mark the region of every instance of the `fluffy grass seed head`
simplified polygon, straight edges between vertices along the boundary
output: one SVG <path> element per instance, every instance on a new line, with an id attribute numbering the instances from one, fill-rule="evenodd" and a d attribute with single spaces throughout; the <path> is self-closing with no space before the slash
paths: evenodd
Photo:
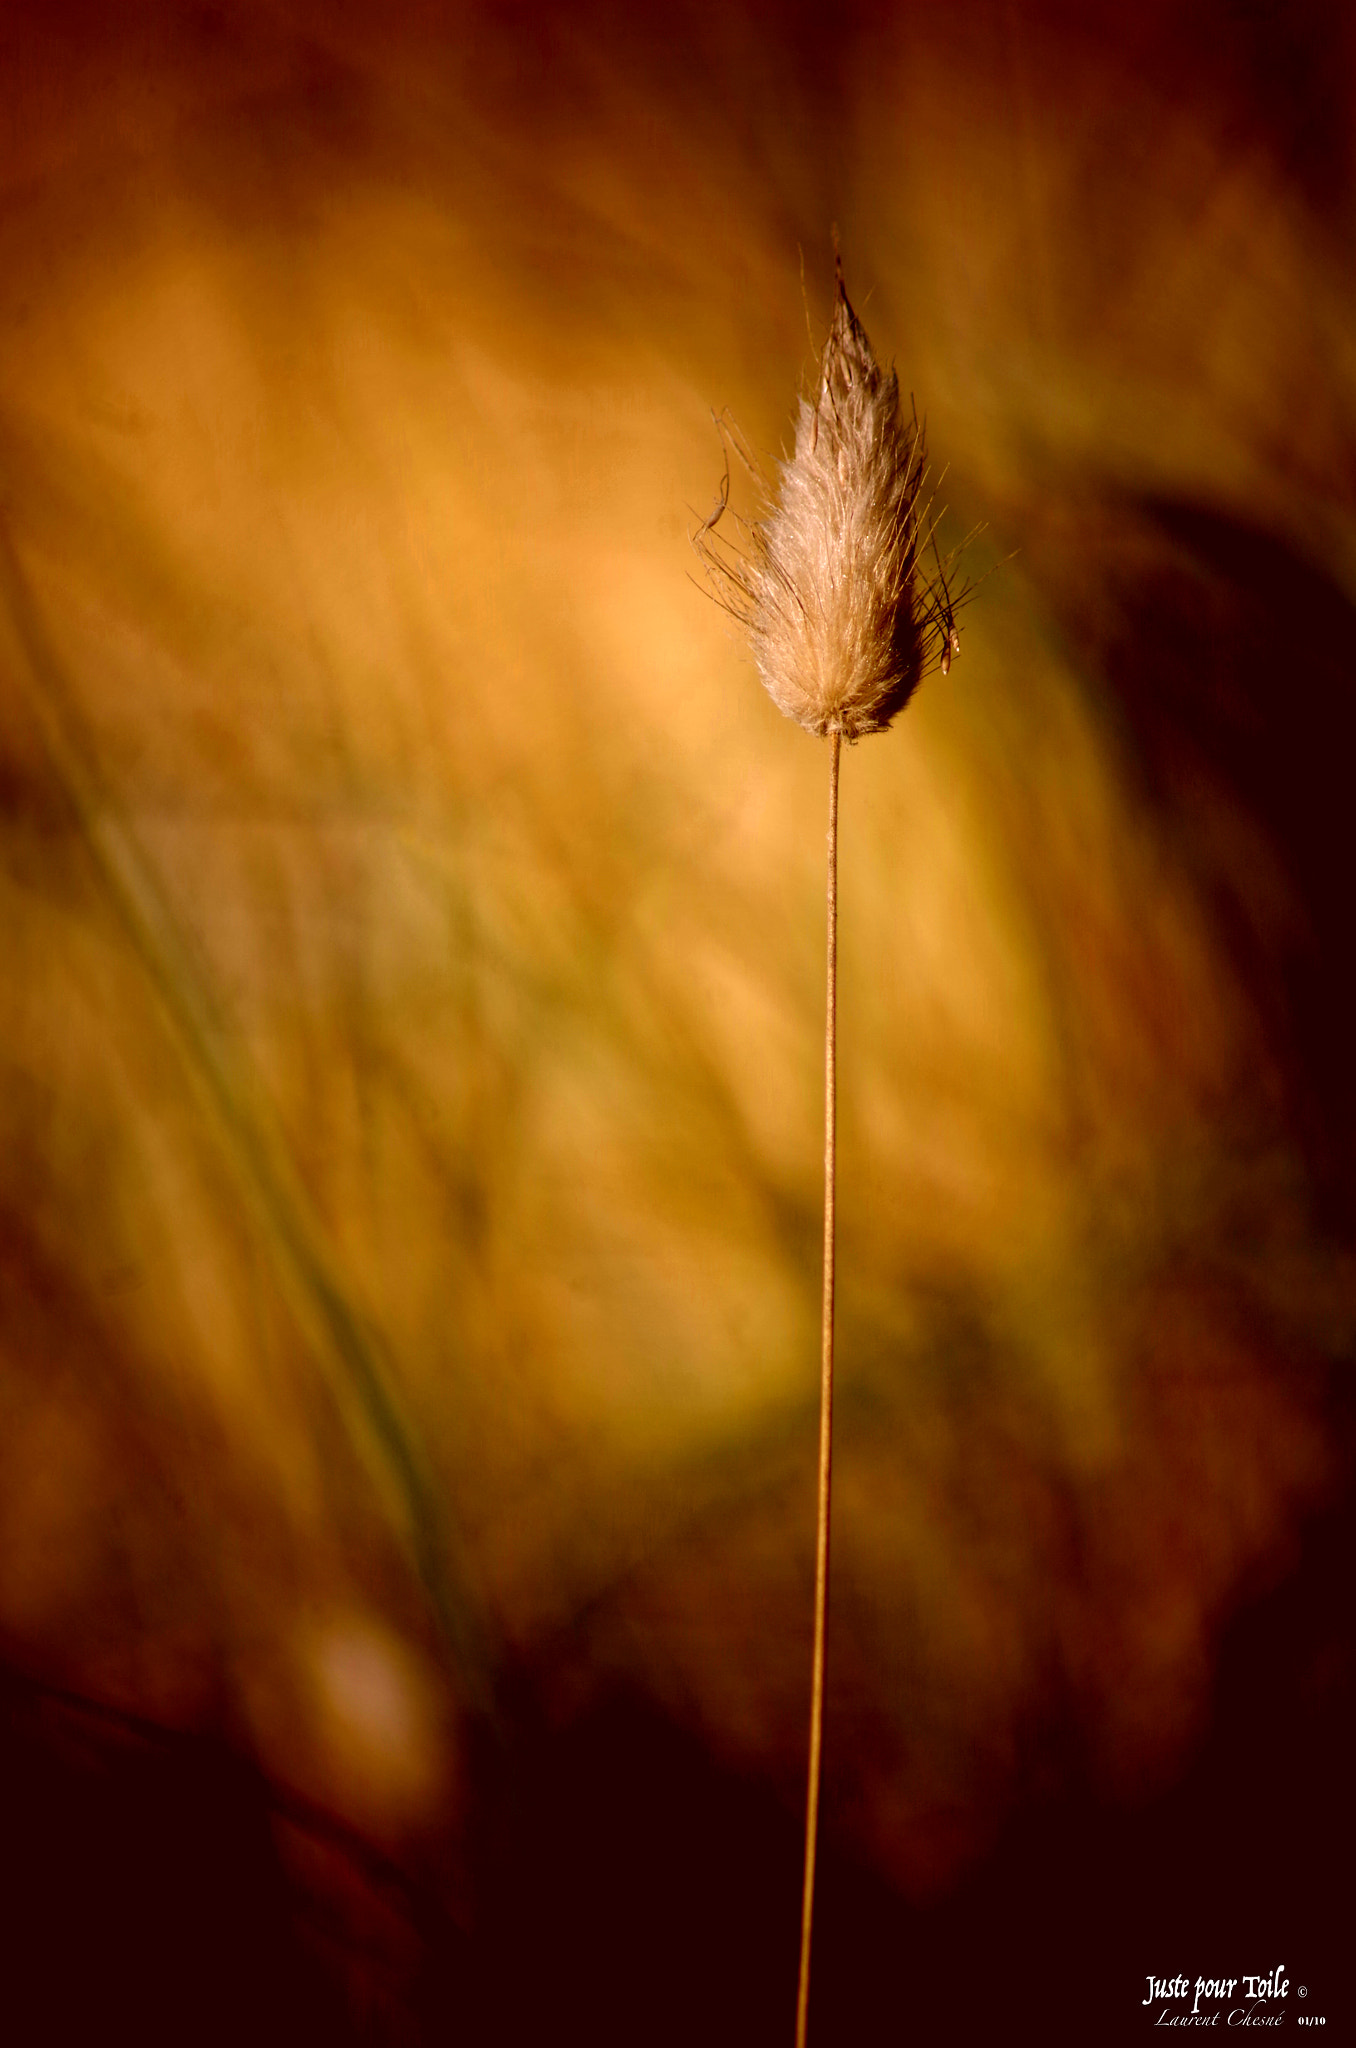
<path id="1" fill-rule="evenodd" d="M 762 485 L 764 504 L 755 521 L 737 521 L 744 545 L 731 545 L 713 531 L 728 504 L 729 465 L 716 509 L 693 536 L 717 601 L 745 626 L 763 683 L 782 712 L 816 735 L 839 733 L 849 740 L 888 728 L 932 665 L 946 671 L 959 646 L 950 599 L 939 559 L 937 583 L 928 586 L 920 575 L 919 555 L 931 535 L 922 498 L 927 473 L 923 429 L 915 417 L 907 427 L 901 418 L 897 374 L 883 372 L 847 297 L 839 263 L 833 319 L 820 362 L 816 401 L 800 400 L 793 454 L 781 463 L 775 495 L 735 435 L 732 443 Z"/>

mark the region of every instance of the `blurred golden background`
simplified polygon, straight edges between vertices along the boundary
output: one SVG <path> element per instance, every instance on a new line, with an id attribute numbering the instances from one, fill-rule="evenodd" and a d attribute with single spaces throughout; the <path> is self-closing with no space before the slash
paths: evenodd
<path id="1" fill-rule="evenodd" d="M 1355 1199 L 1347 762 L 1356 623 L 1356 292 L 1351 23 L 1338 5 L 1083 10 L 1047 5 L 570 9 L 258 4 L 17 10 L 0 31 L 0 795 L 0 1117 L 0 1592 L 18 1881 L 45 1856 L 30 1926 L 75 1944 L 118 1906 L 70 1907 L 68 1864 L 118 1878 L 128 1746 L 147 1781 L 126 1811 L 197 1812 L 185 1884 L 217 1857 L 215 1770 L 263 1817 L 237 1868 L 272 1873 L 291 2036 L 380 2040 L 535 2038 L 538 2021 L 657 2042 L 724 1983 L 709 2039 L 778 2040 L 789 2028 L 808 1676 L 817 1367 L 824 752 L 774 713 L 729 625 L 695 584 L 687 536 L 719 481 L 714 406 L 775 455 L 824 329 L 835 222 L 858 311 L 926 415 L 952 543 L 979 521 L 960 663 L 843 765 L 839 1413 L 819 2040 L 844 2039 L 957 1897 L 980 1948 L 1016 1907 L 978 1894 L 1019 1817 L 1077 1797 L 1110 1833 L 1214 1752 L 1226 1629 L 1274 1596 L 1300 1645 L 1242 1744 L 1262 1781 L 1294 1694 L 1316 1756 L 1350 1687 L 1349 1623 L 1312 1591 L 1347 1537 Z M 700 1917 L 732 1870 L 754 1871 L 746 1942 Z M 853 1884 L 873 1900 L 873 1978 L 846 1934 Z M 1098 2025 L 1165 1959 L 1135 1949 Z M 227 2024 L 208 1998 L 180 2040 Z"/>

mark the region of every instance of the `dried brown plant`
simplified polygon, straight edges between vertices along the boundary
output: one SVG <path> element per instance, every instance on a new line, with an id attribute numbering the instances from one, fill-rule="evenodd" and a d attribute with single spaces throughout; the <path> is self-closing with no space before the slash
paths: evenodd
<path id="1" fill-rule="evenodd" d="M 829 1569 L 835 1288 L 837 864 L 840 743 L 887 729 L 931 667 L 947 673 L 959 646 L 953 597 L 931 519 L 924 428 L 915 411 L 907 427 L 901 415 L 897 374 L 883 371 L 846 294 L 841 263 L 836 261 L 836 296 L 814 403 L 800 400 L 793 455 L 780 465 L 780 489 L 775 498 L 735 429 L 722 431 L 763 487 L 761 516 L 739 523 L 746 546 L 729 545 L 715 531 L 729 504 L 729 461 L 714 511 L 692 536 L 717 601 L 745 627 L 763 683 L 782 713 L 831 742 L 827 879 L 824 1207 L 820 1422 L 814 1639 L 796 2043 L 806 2044 L 822 1747 Z M 931 545 L 936 579 L 929 583 L 920 570 L 920 555 Z"/>

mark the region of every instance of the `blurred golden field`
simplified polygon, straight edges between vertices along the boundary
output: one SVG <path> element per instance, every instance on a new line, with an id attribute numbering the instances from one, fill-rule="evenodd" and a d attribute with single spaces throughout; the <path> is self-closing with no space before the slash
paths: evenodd
<path id="1" fill-rule="evenodd" d="M 1321 1066 L 1346 991 L 1324 983 L 1339 888 L 1319 825 L 1339 799 L 1356 637 L 1356 279 L 1349 149 L 1294 162 L 1231 25 L 1215 61 L 1183 20 L 966 5 L 862 11 L 832 34 L 812 9 L 615 13 L 259 5 L 19 17 L 7 31 L 0 253 L 0 1118 L 0 1634 L 13 1664 L 166 1725 L 225 1736 L 276 1782 L 398 1855 L 457 1839 L 475 1798 L 475 1742 L 519 1672 L 562 1724 L 620 1684 L 796 1809 L 807 1718 L 819 1270 L 824 751 L 774 713 L 687 547 L 720 477 L 714 406 L 775 455 L 826 322 L 834 222 L 858 310 L 926 415 L 952 543 L 977 522 L 961 661 L 843 767 L 839 1416 L 826 1796 L 834 1837 L 911 1898 L 934 1896 L 983 1851 L 1023 1789 L 1076 1769 L 1112 1799 L 1170 1783 L 1206 1727 L 1220 1628 L 1294 1561 L 1302 1522 L 1345 1482 L 1329 1408 L 1356 1311 L 1340 1058 Z M 1350 33 L 1320 13 L 1293 33 L 1349 121 Z"/>

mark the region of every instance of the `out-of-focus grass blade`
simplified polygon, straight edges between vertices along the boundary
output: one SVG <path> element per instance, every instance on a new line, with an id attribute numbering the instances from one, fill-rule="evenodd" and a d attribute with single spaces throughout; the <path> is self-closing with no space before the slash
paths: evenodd
<path id="1" fill-rule="evenodd" d="M 6 524 L 0 521 L 0 585 L 12 628 L 20 682 L 108 902 L 157 994 L 196 1087 L 213 1115 L 250 1211 L 264 1229 L 292 1307 L 348 1409 L 356 1402 L 388 1487 L 398 1495 L 417 1568 L 465 1697 L 481 1711 L 489 1702 L 489 1653 L 466 1573 L 452 1553 L 452 1537 L 412 1422 L 403 1409 L 381 1339 L 350 1297 L 327 1238 L 238 1034 L 233 1033 L 212 993 L 209 976 L 178 920 L 141 845 L 103 776 Z"/>

